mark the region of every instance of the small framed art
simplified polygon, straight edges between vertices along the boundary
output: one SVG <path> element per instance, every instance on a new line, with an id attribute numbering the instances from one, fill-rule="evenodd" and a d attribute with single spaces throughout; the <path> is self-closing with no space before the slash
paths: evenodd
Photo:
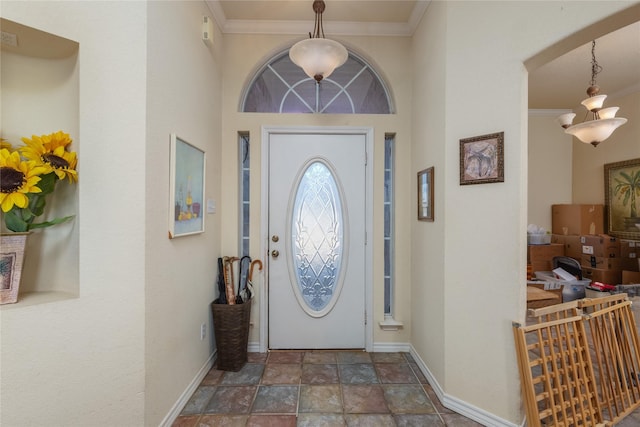
<path id="1" fill-rule="evenodd" d="M 195 234 L 204 232 L 204 220 L 203 215 L 205 180 L 205 152 L 181 138 L 175 134 L 171 134 L 171 149 L 169 223 L 169 239 L 182 236 Z"/>
<path id="2" fill-rule="evenodd" d="M 460 185 L 478 184 L 487 183 L 504 182 L 504 133 L 500 132 L 460 140 Z"/>
<path id="3" fill-rule="evenodd" d="M 434 221 L 434 166 L 420 171 L 417 175 L 417 197 L 418 219 L 420 221 Z"/>

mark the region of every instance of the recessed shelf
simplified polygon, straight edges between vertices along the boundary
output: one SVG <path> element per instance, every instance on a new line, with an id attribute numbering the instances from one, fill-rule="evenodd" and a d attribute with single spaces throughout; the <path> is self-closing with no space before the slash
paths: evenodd
<path id="1" fill-rule="evenodd" d="M 79 47 L 78 43 L 68 39 L 33 28 L 6 19 L 0 18 L 0 26 L 2 33 L 2 43 L 0 43 L 0 50 L 14 53 L 26 56 L 35 57 L 46 59 L 57 59 L 66 58 L 76 53 Z M 15 39 L 16 46 L 12 45 Z"/>
<path id="2" fill-rule="evenodd" d="M 18 301 L 12 304 L 6 304 L 0 305 L 0 310 L 4 311 L 8 310 L 21 308 L 53 302 L 74 299 L 78 297 L 70 293 L 58 291 L 44 291 L 42 292 L 28 292 L 23 294 L 19 294 Z"/>

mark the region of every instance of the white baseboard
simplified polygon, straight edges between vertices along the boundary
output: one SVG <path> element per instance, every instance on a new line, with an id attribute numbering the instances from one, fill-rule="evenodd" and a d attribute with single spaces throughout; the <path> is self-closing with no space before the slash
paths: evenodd
<path id="1" fill-rule="evenodd" d="M 171 427 L 174 422 L 177 418 L 186 404 L 212 367 L 217 353 L 215 350 L 214 352 L 200 369 L 168 413 L 159 425 L 161 427 Z"/>
<path id="2" fill-rule="evenodd" d="M 413 346 L 409 344 L 411 355 L 431 386 L 443 406 L 453 411 L 477 422 L 485 426 L 498 427 L 518 427 L 524 425 L 524 423 L 519 425 L 508 421 L 453 396 L 446 394 L 443 390 L 441 386 L 420 357 Z"/>
<path id="3" fill-rule="evenodd" d="M 251 353 L 255 352 L 258 353 L 260 352 L 260 343 L 258 342 L 249 342 L 248 345 L 248 352 Z"/>
<path id="4" fill-rule="evenodd" d="M 378 342 L 373 344 L 373 352 L 411 352 L 412 346 L 407 343 L 382 343 Z"/>

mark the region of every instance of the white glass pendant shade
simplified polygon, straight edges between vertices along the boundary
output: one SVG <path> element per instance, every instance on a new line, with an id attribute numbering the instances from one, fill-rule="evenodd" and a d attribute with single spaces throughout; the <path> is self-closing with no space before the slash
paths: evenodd
<path id="1" fill-rule="evenodd" d="M 344 64 L 348 57 L 348 53 L 345 47 L 335 41 L 323 38 L 309 38 L 296 43 L 290 48 L 289 55 L 293 63 L 302 68 L 308 76 L 318 81 L 328 77 L 338 67 Z"/>
<path id="2" fill-rule="evenodd" d="M 600 119 L 605 119 L 614 118 L 616 114 L 619 109 L 619 107 L 607 107 L 609 108 L 604 108 L 599 111 L 598 115 Z"/>
<path id="3" fill-rule="evenodd" d="M 575 113 L 566 113 L 557 117 L 556 120 L 557 123 L 564 128 L 570 127 L 576 115 Z"/>
<path id="4" fill-rule="evenodd" d="M 594 146 L 605 140 L 620 126 L 627 122 L 627 118 L 608 118 L 606 119 L 602 119 L 589 121 L 577 124 L 566 129 L 565 132 L 574 136 L 584 143 L 588 143 L 594 145 Z"/>
<path id="5" fill-rule="evenodd" d="M 602 108 L 602 107 L 607 96 L 608 95 L 598 95 L 587 98 L 580 103 L 590 111 L 594 112 L 592 111 Z"/>

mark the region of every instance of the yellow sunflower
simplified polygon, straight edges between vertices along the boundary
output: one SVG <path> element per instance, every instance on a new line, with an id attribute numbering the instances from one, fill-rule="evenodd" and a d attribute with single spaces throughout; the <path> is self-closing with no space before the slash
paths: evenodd
<path id="1" fill-rule="evenodd" d="M 42 179 L 38 176 L 45 172 L 46 168 L 38 165 L 32 161 L 23 161 L 18 152 L 11 152 L 7 149 L 0 149 L 0 206 L 3 212 L 9 212 L 15 205 L 19 208 L 23 208 L 27 206 L 29 201 L 27 195 L 30 193 L 39 193 L 42 191 L 36 184 Z"/>
<path id="2" fill-rule="evenodd" d="M 26 146 L 20 147 L 20 151 L 24 157 L 48 168 L 46 173 L 54 172 L 61 181 L 67 176 L 70 182 L 77 182 L 77 173 L 75 169 L 77 165 L 77 158 L 76 153 L 67 151 L 66 148 L 72 141 L 68 134 L 60 131 L 47 135 L 37 136 L 33 135 L 31 139 L 27 138 L 22 139 Z"/>
<path id="3" fill-rule="evenodd" d="M 3 138 L 0 138 L 0 149 L 7 148 L 5 149 L 11 150 L 12 148 L 12 146 L 10 142 Z"/>

